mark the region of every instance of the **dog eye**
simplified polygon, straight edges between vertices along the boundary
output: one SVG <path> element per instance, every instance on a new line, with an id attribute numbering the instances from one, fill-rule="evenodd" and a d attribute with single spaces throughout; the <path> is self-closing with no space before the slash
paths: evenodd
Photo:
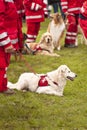
<path id="1" fill-rule="evenodd" d="M 70 73 L 70 71 L 67 72 Z"/>

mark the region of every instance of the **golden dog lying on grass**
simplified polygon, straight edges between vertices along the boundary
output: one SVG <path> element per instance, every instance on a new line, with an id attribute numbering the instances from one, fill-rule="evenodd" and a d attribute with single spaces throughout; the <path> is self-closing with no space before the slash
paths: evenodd
<path id="1" fill-rule="evenodd" d="M 47 33 L 42 34 L 42 36 L 39 43 L 25 43 L 25 49 L 28 54 L 33 53 L 31 54 L 35 54 L 38 55 L 36 54 L 42 55 L 55 56 L 59 57 L 59 55 L 55 53 L 54 52 L 53 40 L 52 36 L 49 32 L 45 32 Z"/>

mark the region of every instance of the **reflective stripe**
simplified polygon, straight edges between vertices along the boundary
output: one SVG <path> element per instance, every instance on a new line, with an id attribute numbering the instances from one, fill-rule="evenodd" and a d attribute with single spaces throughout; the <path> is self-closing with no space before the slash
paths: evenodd
<path id="1" fill-rule="evenodd" d="M 7 76 L 8 75 L 4 74 L 4 78 L 7 78 Z"/>
<path id="2" fill-rule="evenodd" d="M 68 9 L 69 12 L 73 11 L 77 11 L 80 10 L 80 7 L 76 8 L 74 8 Z"/>
<path id="3" fill-rule="evenodd" d="M 72 37 L 66 36 L 66 39 L 75 40 L 76 40 L 76 37 Z"/>
<path id="4" fill-rule="evenodd" d="M 82 7 L 81 10 L 82 13 L 86 12 L 85 11 L 84 7 Z"/>
<path id="5" fill-rule="evenodd" d="M 31 8 L 31 10 L 33 10 L 35 6 L 35 3 L 32 3 Z"/>
<path id="6" fill-rule="evenodd" d="M 61 2 L 61 5 L 67 5 L 69 3 L 67 2 Z"/>
<path id="7" fill-rule="evenodd" d="M 78 33 L 68 32 L 65 34 L 70 35 L 76 36 L 77 34 Z"/>
<path id="8" fill-rule="evenodd" d="M 22 10 L 22 13 L 26 12 L 24 11 L 26 10 Z"/>
<path id="9" fill-rule="evenodd" d="M 67 6 L 63 6 L 62 9 L 67 9 L 69 7 Z"/>
<path id="10" fill-rule="evenodd" d="M 36 16 L 26 16 L 26 19 L 31 19 L 42 18 L 42 16 L 40 15 Z"/>
<path id="11" fill-rule="evenodd" d="M 22 12 L 22 10 L 20 10 L 16 12 L 19 14 L 23 13 Z"/>
<path id="12" fill-rule="evenodd" d="M 27 34 L 27 37 L 30 38 L 36 38 L 36 35 L 31 35 Z"/>
<path id="13" fill-rule="evenodd" d="M 17 13 L 20 14 L 25 12 L 25 10 L 18 10 Z"/>
<path id="14" fill-rule="evenodd" d="M 0 46 L 3 46 L 11 42 L 10 38 L 7 38 L 7 39 L 1 42 L 0 41 Z"/>
<path id="15" fill-rule="evenodd" d="M 47 0 L 43 0 L 44 3 L 47 4 L 48 4 Z"/>
<path id="16" fill-rule="evenodd" d="M 5 2 L 10 2 L 14 3 L 14 1 L 12 0 L 5 0 Z"/>
<path id="17" fill-rule="evenodd" d="M 0 35 L 0 39 L 4 39 L 3 38 L 7 37 L 7 32 L 2 33 Z"/>
<path id="18" fill-rule="evenodd" d="M 35 8 L 36 12 L 39 8 L 39 5 L 37 3 Z"/>
<path id="19" fill-rule="evenodd" d="M 5 71 L 7 71 L 7 69 L 9 68 L 5 67 Z"/>
<path id="20" fill-rule="evenodd" d="M 27 38 L 26 43 L 29 42 L 35 42 L 35 39 L 28 39 Z"/>
<path id="21" fill-rule="evenodd" d="M 18 41 L 18 37 L 17 39 L 11 40 L 12 45 L 13 44 L 16 44 Z"/>

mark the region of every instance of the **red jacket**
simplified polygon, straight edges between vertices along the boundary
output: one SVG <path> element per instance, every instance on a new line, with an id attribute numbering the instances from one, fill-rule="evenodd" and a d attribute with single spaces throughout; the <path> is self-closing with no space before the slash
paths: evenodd
<path id="1" fill-rule="evenodd" d="M 25 13 L 24 9 L 23 0 L 14 0 L 17 10 L 17 12 L 19 16 L 19 18 L 22 18 L 24 15 L 24 11 Z"/>
<path id="2" fill-rule="evenodd" d="M 22 26 L 23 25 L 22 22 L 23 17 L 25 14 L 23 2 L 23 0 L 14 0 L 14 4 L 15 3 L 18 15 L 18 41 L 20 50 L 22 47 L 23 49 L 23 39 Z"/>
<path id="3" fill-rule="evenodd" d="M 85 0 L 61 0 L 61 4 L 63 12 L 65 13 L 66 12 L 70 13 L 79 14 L 80 8 L 81 8 L 83 3 Z"/>
<path id="4" fill-rule="evenodd" d="M 44 0 L 24 0 L 24 4 L 26 17 L 26 20 L 30 22 L 40 22 L 44 21 L 44 9 L 46 6 L 46 4 L 42 1 Z"/>
<path id="5" fill-rule="evenodd" d="M 82 9 L 81 7 L 80 13 L 87 18 L 87 2 L 86 0 L 83 4 Z"/>
<path id="6" fill-rule="evenodd" d="M 18 24 L 17 19 L 18 21 L 18 16 L 16 8 L 13 0 L 0 0 L 0 68 L 3 68 L 8 66 L 10 61 L 10 55 L 9 53 L 5 53 L 5 48 L 10 46 L 12 43 L 13 45 L 17 50 L 18 48 L 18 29 L 17 31 Z"/>
<path id="7" fill-rule="evenodd" d="M 1 47 L 6 47 L 10 45 L 11 44 L 13 44 L 15 47 L 15 45 L 18 41 L 17 34 L 17 19 L 18 17 L 15 5 L 14 4 L 13 0 L 0 0 L 0 47 L 3 46 Z"/>

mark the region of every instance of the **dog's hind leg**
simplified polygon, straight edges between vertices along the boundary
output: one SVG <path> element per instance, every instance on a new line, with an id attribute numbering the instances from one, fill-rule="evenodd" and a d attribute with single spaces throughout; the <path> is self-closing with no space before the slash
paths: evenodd
<path id="1" fill-rule="evenodd" d="M 26 82 L 22 82 L 18 81 L 19 82 L 12 84 L 14 83 L 8 82 L 7 87 L 11 89 L 13 89 L 22 90 L 28 88 L 26 86 Z"/>

